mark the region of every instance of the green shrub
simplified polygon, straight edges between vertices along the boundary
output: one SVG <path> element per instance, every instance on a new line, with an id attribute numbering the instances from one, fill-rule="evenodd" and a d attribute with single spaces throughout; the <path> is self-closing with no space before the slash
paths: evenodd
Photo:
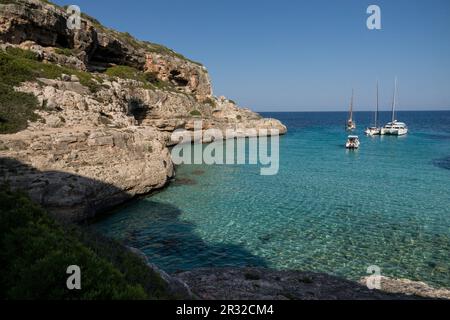
<path id="1" fill-rule="evenodd" d="M 148 72 L 144 73 L 145 80 L 149 82 L 155 84 L 157 84 L 161 81 L 158 78 L 156 73 L 151 72 Z"/>
<path id="2" fill-rule="evenodd" d="M 144 79 L 143 75 L 144 74 L 135 68 L 127 66 L 119 65 L 108 68 L 105 73 L 109 76 L 112 77 L 116 77 L 124 79 L 131 79 L 141 81 Z"/>
<path id="3" fill-rule="evenodd" d="M 69 56 L 69 57 L 73 55 L 72 49 L 66 48 L 56 48 L 55 51 L 55 53 L 62 55 Z"/>
<path id="4" fill-rule="evenodd" d="M 162 45 L 153 43 L 148 41 L 143 41 L 139 42 L 139 43 L 143 44 L 145 49 L 151 52 L 153 52 L 165 55 L 173 56 L 178 58 L 195 64 L 199 66 L 202 66 L 202 64 L 198 62 L 191 60 L 187 58 L 181 54 L 173 50 Z"/>
<path id="5" fill-rule="evenodd" d="M 5 51 L 0 51 L 0 134 L 7 133 L 14 133 L 27 128 L 27 120 L 36 121 L 38 118 L 34 111 L 39 107 L 37 100 L 32 94 L 28 94 L 15 91 L 14 87 L 25 81 L 32 81 L 41 78 L 55 79 L 59 77 L 63 74 L 75 75 L 80 79 L 80 83 L 89 88 L 91 92 L 95 92 L 99 89 L 100 85 L 90 73 L 39 61 L 37 57 L 33 52 L 16 48 L 9 48 Z"/>
<path id="6" fill-rule="evenodd" d="M 14 47 L 8 47 L 6 50 L 7 53 L 13 56 L 23 58 L 34 60 L 39 60 L 38 54 L 32 51 L 26 50 L 20 48 Z"/>
<path id="7" fill-rule="evenodd" d="M 19 3 L 19 0 L 0 0 L 0 4 L 14 4 Z"/>
<path id="8" fill-rule="evenodd" d="M 129 79 L 138 81 L 142 83 L 145 88 L 150 89 L 158 88 L 164 90 L 175 91 L 174 87 L 170 83 L 166 82 L 160 80 L 155 73 L 149 72 L 143 72 L 135 68 L 127 66 L 122 65 L 119 65 L 108 68 L 105 72 L 109 77 L 115 77 L 123 79 Z"/>
<path id="9" fill-rule="evenodd" d="M 14 133 L 27 128 L 28 120 L 33 121 L 37 121 L 40 117 L 34 112 L 37 108 L 38 102 L 35 96 L 27 93 L 17 92 L 10 86 L 5 85 L 0 82 L 0 134 Z"/>
<path id="10" fill-rule="evenodd" d="M 204 103 L 210 105 L 212 107 L 216 107 L 216 101 L 213 99 L 208 97 L 208 99 L 207 97 L 204 101 Z"/>
<path id="11" fill-rule="evenodd" d="M 119 244 L 111 240 L 100 239 L 74 226 L 61 226 L 48 216 L 44 210 L 31 202 L 27 196 L 21 193 L 11 191 L 5 187 L 0 187 L 0 263 L 3 267 L 0 276 L 0 299 L 80 299 L 84 300 L 97 299 L 132 299 L 169 298 L 162 280 L 148 268 L 142 260 Z M 68 290 L 66 286 L 67 275 L 66 270 L 69 265 L 78 265 L 81 269 L 81 290 Z"/>
<path id="12" fill-rule="evenodd" d="M 29 51 L 18 49 L 22 51 L 22 53 L 18 55 L 13 55 L 8 52 L 4 52 L 0 51 L 0 82 L 13 86 L 17 85 L 24 81 L 31 81 L 40 78 L 55 79 L 61 76 L 62 74 L 75 75 L 79 78 L 82 84 L 88 87 L 93 87 L 98 86 L 95 77 L 90 74 L 91 73 L 81 71 L 66 67 L 64 67 L 53 64 L 41 62 L 34 59 Z"/>
<path id="13" fill-rule="evenodd" d="M 192 110 L 190 113 L 191 116 L 197 117 L 202 115 L 200 111 L 196 110 Z"/>

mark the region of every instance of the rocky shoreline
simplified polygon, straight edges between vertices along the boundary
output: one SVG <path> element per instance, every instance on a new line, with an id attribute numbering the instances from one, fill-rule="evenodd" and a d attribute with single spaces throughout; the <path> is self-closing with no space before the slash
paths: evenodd
<path id="1" fill-rule="evenodd" d="M 60 220 L 78 222 L 95 217 L 96 215 L 136 196 L 147 194 L 166 185 L 175 173 L 168 147 L 174 144 L 170 136 L 175 130 L 194 131 L 194 121 L 202 120 L 203 129 L 233 130 L 236 136 L 245 137 L 253 134 L 251 129 L 278 129 L 282 135 L 287 128 L 276 119 L 265 119 L 248 109 L 240 108 L 231 100 L 213 95 L 207 68 L 162 46 L 136 40 L 132 36 L 108 29 L 92 18 L 83 15 L 81 30 L 70 30 L 65 27 L 67 15 L 63 8 L 38 0 L 25 0 L 0 3 L 0 50 L 8 66 L 16 68 L 16 64 L 28 66 L 16 82 L 6 83 L 15 89 L 10 94 L 24 94 L 36 100 L 36 116 L 28 121 L 25 129 L 0 133 L 0 169 L 3 179 L 11 188 L 26 190 L 34 201 L 44 206 Z"/>
<path id="2" fill-rule="evenodd" d="M 277 270 L 265 268 L 248 267 L 236 268 L 203 268 L 178 272 L 170 275 L 151 263 L 141 251 L 135 248 L 128 248 L 142 258 L 151 270 L 159 275 L 165 282 L 170 293 L 182 299 L 193 300 L 323 300 L 407 300 L 430 299 L 450 299 L 450 290 L 434 288 L 422 282 L 418 282 L 405 279 L 395 279 L 382 276 L 380 280 L 381 290 L 367 288 L 367 278 L 362 278 L 359 283 L 323 273 L 292 270 Z"/>
<path id="3" fill-rule="evenodd" d="M 161 45 L 136 40 L 131 35 L 108 29 L 91 17 L 83 16 L 80 30 L 66 29 L 67 14 L 64 9 L 42 0 L 0 1 L 0 49 L 2 73 L 11 77 L 0 81 L 0 89 L 5 90 L 14 99 L 24 98 L 36 108 L 29 119 L 19 117 L 19 126 L 13 122 L 16 116 L 6 100 L 0 111 L 0 125 L 7 124 L 5 131 L 0 131 L 0 183 L 9 185 L 12 189 L 25 190 L 33 201 L 40 204 L 62 222 L 80 222 L 93 217 L 137 196 L 148 194 L 165 186 L 176 175 L 168 147 L 172 146 L 171 134 L 176 130 L 193 131 L 195 121 L 202 119 L 204 129 L 234 130 L 236 137 L 246 137 L 254 134 L 252 129 L 276 129 L 283 135 L 288 129 L 278 120 L 266 119 L 246 108 L 240 108 L 233 100 L 213 95 L 210 78 L 206 68 Z M 450 298 L 448 291 L 433 289 L 425 285 L 401 280 L 392 281 L 385 279 L 383 287 L 392 294 L 369 290 L 357 283 L 322 274 L 296 271 L 280 271 L 253 268 L 231 269 L 202 269 L 169 275 L 147 261 L 150 268 L 158 273 L 177 296 L 193 299 L 408 299 L 408 294 L 434 298 Z"/>

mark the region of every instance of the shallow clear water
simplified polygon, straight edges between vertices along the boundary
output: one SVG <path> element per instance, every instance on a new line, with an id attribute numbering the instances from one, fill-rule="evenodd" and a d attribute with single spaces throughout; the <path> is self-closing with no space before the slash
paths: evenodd
<path id="1" fill-rule="evenodd" d="M 399 120 L 405 121 L 410 126 L 410 135 L 403 137 L 365 137 L 362 133 L 364 127 L 371 122 L 372 113 L 358 113 L 356 117 L 362 144 L 358 151 L 348 153 L 343 146 L 347 134 L 343 129 L 346 113 L 288 113 L 264 114 L 280 119 L 289 127 L 289 133 L 280 140 L 280 172 L 274 176 L 260 176 L 258 166 L 243 165 L 225 166 L 184 165 L 177 168 L 177 179 L 165 190 L 151 197 L 128 204 L 94 225 L 100 231 L 141 249 L 155 263 L 168 271 L 174 271 L 209 266 L 264 266 L 282 269 L 291 268 L 333 273 L 354 280 L 366 275 L 367 266 L 378 265 L 384 275 L 425 281 L 436 285 L 450 287 L 450 112 L 405 112 L 398 115 Z M 388 120 L 388 113 L 382 115 L 383 121 Z"/>

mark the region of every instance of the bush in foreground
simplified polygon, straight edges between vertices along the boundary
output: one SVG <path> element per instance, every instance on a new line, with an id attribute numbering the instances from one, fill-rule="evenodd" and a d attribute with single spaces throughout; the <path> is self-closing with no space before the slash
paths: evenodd
<path id="1" fill-rule="evenodd" d="M 54 221 L 43 209 L 32 203 L 26 195 L 0 187 L 0 263 L 2 270 L 0 278 L 0 299 L 80 299 L 85 300 L 98 299 L 102 300 L 117 299 L 164 299 L 171 298 L 166 292 L 165 284 L 158 275 L 148 268 L 143 261 L 120 244 L 110 240 L 99 237 L 75 226 L 63 226 Z M 81 269 L 81 290 L 67 290 L 66 281 L 69 276 L 66 271 L 69 265 L 78 265 Z"/>

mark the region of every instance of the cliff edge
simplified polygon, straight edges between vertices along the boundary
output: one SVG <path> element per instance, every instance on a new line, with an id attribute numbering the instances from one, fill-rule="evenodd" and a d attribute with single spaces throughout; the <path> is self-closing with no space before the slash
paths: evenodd
<path id="1" fill-rule="evenodd" d="M 248 109 L 240 108 L 231 100 L 213 95 L 209 75 L 206 68 L 163 46 L 137 40 L 130 35 L 106 28 L 93 18 L 82 13 L 80 29 L 72 30 L 67 28 L 68 15 L 65 9 L 42 0 L 0 0 L 0 169 L 2 180 L 13 188 L 26 190 L 35 202 L 39 203 L 60 218 L 71 221 L 81 221 L 137 195 L 145 194 L 164 186 L 175 173 L 168 147 L 173 143 L 170 138 L 172 132 L 177 129 L 192 131 L 194 121 L 202 119 L 204 128 L 232 129 L 240 136 L 252 135 L 252 129 L 278 129 L 282 135 L 287 128 L 276 119 L 265 119 Z M 74 175 L 89 179 L 73 179 Z"/>

